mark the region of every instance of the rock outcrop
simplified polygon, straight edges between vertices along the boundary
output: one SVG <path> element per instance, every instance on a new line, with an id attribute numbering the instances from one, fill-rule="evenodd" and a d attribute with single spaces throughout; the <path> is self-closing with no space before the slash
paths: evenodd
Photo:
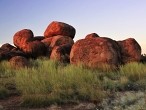
<path id="1" fill-rule="evenodd" d="M 13 38 L 13 41 L 14 45 L 20 49 L 23 49 L 23 45 L 24 45 L 28 42 L 32 40 L 34 36 L 32 31 L 28 29 L 25 29 L 21 30 L 16 33 L 15 34 Z"/>
<path id="2" fill-rule="evenodd" d="M 71 37 L 73 39 L 75 35 L 76 31 L 74 27 L 68 24 L 62 22 L 52 21 L 54 22 L 50 23 L 44 33 L 44 35 L 46 38 L 51 37 L 58 35 L 61 35 Z"/>
<path id="3" fill-rule="evenodd" d="M 99 35 L 95 33 L 90 33 L 92 34 L 88 34 L 85 38 L 85 39 L 89 38 L 93 38 L 100 37 Z"/>
<path id="4" fill-rule="evenodd" d="M 24 44 L 22 49 L 24 53 L 25 53 L 29 56 L 35 58 L 39 57 L 40 56 L 44 56 L 46 53 L 46 49 L 45 44 L 39 41 L 34 41 L 32 42 L 28 42 Z"/>
<path id="5" fill-rule="evenodd" d="M 58 36 L 54 36 L 52 39 L 50 46 L 50 47 L 54 48 L 53 47 L 62 45 L 67 44 L 73 45 L 74 43 L 74 42 L 71 38 L 67 36 L 57 35 Z"/>
<path id="6" fill-rule="evenodd" d="M 28 61 L 24 61 L 28 58 L 37 58 L 41 56 L 44 56 L 49 58 L 53 60 L 57 60 L 64 63 L 78 64 L 82 64 L 88 67 L 93 68 L 107 68 L 114 69 L 118 67 L 119 65 L 124 64 L 131 62 L 146 62 L 146 57 L 142 55 L 141 54 L 141 48 L 137 41 L 133 38 L 129 38 L 125 40 L 121 41 L 116 41 L 106 37 L 101 37 L 97 34 L 95 33 L 91 33 L 87 35 L 84 39 L 79 40 L 74 43 L 73 39 L 75 35 L 76 31 L 74 27 L 68 24 L 62 22 L 54 21 L 49 24 L 44 33 L 44 36 L 34 36 L 33 32 L 29 29 L 23 29 L 15 33 L 13 37 L 13 42 L 15 46 L 12 45 L 7 43 L 1 46 L 0 49 L 0 61 L 3 60 L 11 60 L 9 61 L 15 64 L 13 65 L 17 65 L 17 61 L 18 61 L 18 65 L 21 61 L 27 62 Z M 26 64 L 20 63 L 21 67 L 22 66 Z"/>
<path id="7" fill-rule="evenodd" d="M 137 41 L 133 38 L 129 38 L 127 39 L 122 41 L 118 41 L 119 46 L 121 47 L 121 51 L 122 61 L 125 65 L 125 63 L 134 62 L 139 62 L 141 58 L 141 48 Z"/>
<path id="8" fill-rule="evenodd" d="M 15 68 L 17 68 L 28 67 L 29 66 L 29 62 L 25 57 L 19 56 L 14 56 L 16 57 L 12 57 L 9 61 L 11 66 Z"/>
<path id="9" fill-rule="evenodd" d="M 80 63 L 89 67 L 94 68 L 99 68 L 104 65 L 106 64 L 110 66 L 112 67 L 110 68 L 114 68 L 116 67 L 121 63 L 120 59 L 121 59 L 120 53 L 119 49 L 120 50 L 119 46 L 116 41 L 113 40 L 108 38 L 96 37 L 98 38 L 88 39 L 82 39 L 77 41 L 73 46 L 71 50 L 70 57 L 70 61 L 72 64 L 76 64 Z"/>
<path id="10" fill-rule="evenodd" d="M 57 60 L 61 62 L 68 63 L 70 62 L 70 53 L 72 45 L 68 44 L 64 44 L 66 45 L 56 46 L 54 47 L 51 53 L 50 58 L 50 59 Z"/>

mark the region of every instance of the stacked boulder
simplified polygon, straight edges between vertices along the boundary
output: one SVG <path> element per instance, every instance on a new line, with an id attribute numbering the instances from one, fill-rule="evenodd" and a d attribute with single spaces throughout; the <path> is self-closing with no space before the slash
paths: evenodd
<path id="1" fill-rule="evenodd" d="M 76 31 L 74 27 L 68 24 L 61 22 L 53 21 L 47 28 L 44 33 L 44 35 L 45 39 L 41 41 L 45 44 L 46 44 L 47 50 L 49 50 L 50 54 L 50 59 L 57 60 L 63 62 L 67 62 L 71 61 L 68 59 L 70 59 L 69 57 L 71 48 L 74 43 L 73 39 L 75 35 Z"/>
<path id="2" fill-rule="evenodd" d="M 37 58 L 43 56 L 45 56 L 51 59 L 60 61 L 61 62 L 69 62 L 76 65 L 78 64 L 82 64 L 88 67 L 93 68 L 104 68 L 105 65 L 108 65 L 108 67 L 114 69 L 118 67 L 119 65 L 124 64 L 131 62 L 139 62 L 141 59 L 141 48 L 137 41 L 135 39 L 131 38 L 121 41 L 116 41 L 107 37 L 100 37 L 98 34 L 94 33 L 89 34 L 83 39 L 78 40 L 74 43 L 73 39 L 75 35 L 76 31 L 74 27 L 68 24 L 61 22 L 53 21 L 53 22 L 49 24 L 44 33 L 44 36 L 34 36 L 33 32 L 29 29 L 24 29 L 19 31 L 14 34 L 13 38 L 13 42 L 15 46 L 13 46 L 7 43 L 1 46 L 0 51 L 0 61 L 3 60 L 9 60 L 12 65 L 17 66 L 19 65 L 23 67 L 28 67 L 29 65 L 27 61 L 27 58 Z"/>

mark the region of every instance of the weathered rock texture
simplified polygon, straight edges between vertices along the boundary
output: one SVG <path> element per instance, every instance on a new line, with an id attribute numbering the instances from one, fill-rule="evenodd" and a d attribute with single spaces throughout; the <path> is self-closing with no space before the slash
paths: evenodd
<path id="1" fill-rule="evenodd" d="M 68 63 L 70 62 L 70 57 L 69 57 L 72 45 L 68 44 L 64 44 L 66 45 L 56 46 L 54 47 L 51 53 L 50 58 L 50 59 L 57 60 L 61 62 Z"/>
<path id="2" fill-rule="evenodd" d="M 73 39 L 69 38 L 71 37 L 59 35 L 58 36 L 54 36 L 52 39 L 50 46 L 50 47 L 54 48 L 53 47 L 62 45 L 67 44 L 73 45 L 74 43 Z"/>
<path id="3" fill-rule="evenodd" d="M 90 39 L 86 39 L 78 40 L 73 46 L 71 50 L 70 57 L 70 61 L 72 64 L 76 64 L 80 63 L 89 67 L 96 68 L 101 68 L 99 67 L 105 64 L 109 65 L 114 68 L 120 64 L 121 63 L 120 59 L 121 59 L 120 53 L 119 49 L 120 50 L 118 45 L 116 41 L 112 40 L 113 39 L 106 38 L 96 37 L 98 38 Z"/>
<path id="4" fill-rule="evenodd" d="M 131 38 L 121 41 L 115 41 L 109 38 L 105 37 L 100 37 L 98 34 L 94 33 L 89 34 L 83 39 L 79 40 L 74 44 L 73 38 L 74 38 L 76 31 L 74 27 L 68 24 L 62 22 L 54 21 L 50 23 L 44 33 L 44 36 L 34 36 L 33 32 L 29 29 L 24 29 L 19 31 L 14 34 L 13 38 L 13 42 L 15 46 L 13 46 L 7 43 L 1 46 L 0 49 L 0 61 L 3 60 L 9 60 L 16 65 L 20 63 L 21 66 L 26 65 L 21 62 L 27 62 L 25 58 L 37 58 L 41 56 L 45 56 L 51 59 L 60 61 L 61 62 L 69 62 L 72 64 L 78 64 L 80 63 L 88 67 L 95 68 L 104 68 L 107 64 L 107 67 L 112 68 L 116 68 L 121 64 L 125 64 L 131 62 L 146 62 L 146 60 L 145 56 L 141 55 L 141 48 L 137 41 L 135 39 Z"/>
<path id="5" fill-rule="evenodd" d="M 15 34 L 13 38 L 13 42 L 15 46 L 21 49 L 23 49 L 23 45 L 32 40 L 34 36 L 32 31 L 28 29 L 25 29 L 21 30 L 16 33 Z"/>
<path id="6" fill-rule="evenodd" d="M 44 39 L 45 38 L 41 36 L 35 37 L 34 36 L 32 31 L 28 29 L 24 29 L 20 31 L 19 31 L 14 35 L 13 40 L 15 46 L 16 46 L 24 52 L 24 53 L 28 55 L 28 57 L 32 57 L 36 58 L 40 56 L 44 56 L 46 52 L 46 48 L 44 43 L 43 43 L 40 41 Z"/>
<path id="7" fill-rule="evenodd" d="M 15 47 L 8 43 L 4 43 L 6 44 L 3 44 L 0 48 L 4 50 L 10 51 L 15 48 Z"/>
<path id="8" fill-rule="evenodd" d="M 29 61 L 24 57 L 20 56 L 14 56 L 16 57 L 12 57 L 9 61 L 11 66 L 15 68 L 26 67 L 30 66 L 29 65 Z"/>
<path id="9" fill-rule="evenodd" d="M 40 56 L 44 56 L 46 52 L 46 49 L 45 44 L 39 41 L 32 41 L 34 42 L 29 42 L 24 44 L 23 47 L 23 49 L 22 49 L 28 56 L 36 58 Z"/>
<path id="10" fill-rule="evenodd" d="M 5 44 L 3 44 L 0 48 L 0 61 L 3 60 L 8 60 L 15 56 L 20 56 L 18 55 L 22 56 L 26 56 L 24 52 L 21 51 L 17 48 L 7 43 Z"/>
<path id="11" fill-rule="evenodd" d="M 92 34 L 88 34 L 85 38 L 85 39 L 90 38 L 94 38 L 99 37 L 99 35 L 95 33 L 90 33 Z"/>
<path id="12" fill-rule="evenodd" d="M 73 39 L 75 35 L 76 31 L 74 27 L 68 24 L 62 22 L 52 21 L 54 22 L 50 23 L 44 33 L 44 35 L 46 38 L 51 37 L 58 35 L 68 36 L 72 38 Z"/>
<path id="13" fill-rule="evenodd" d="M 119 45 L 120 45 L 121 49 L 122 62 L 124 63 L 135 62 L 139 62 L 141 58 L 141 48 L 137 41 L 133 38 L 129 38 L 127 39 L 122 41 L 118 41 Z"/>

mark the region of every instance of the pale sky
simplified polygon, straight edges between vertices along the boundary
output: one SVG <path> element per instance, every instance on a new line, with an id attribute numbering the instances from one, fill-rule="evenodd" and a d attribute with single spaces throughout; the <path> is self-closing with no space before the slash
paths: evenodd
<path id="1" fill-rule="evenodd" d="M 83 38 L 88 34 L 94 32 L 101 36 L 107 37 L 111 38 L 115 40 L 123 40 L 130 37 L 135 38 L 142 48 L 143 53 L 146 53 L 146 11 L 146 0 L 0 0 L 0 44 L 9 43 L 13 44 L 13 35 L 18 31 L 25 28 L 33 30 L 35 36 L 42 35 L 50 22 L 55 21 L 59 21 L 67 23 L 75 27 L 76 30 L 75 41 Z"/>

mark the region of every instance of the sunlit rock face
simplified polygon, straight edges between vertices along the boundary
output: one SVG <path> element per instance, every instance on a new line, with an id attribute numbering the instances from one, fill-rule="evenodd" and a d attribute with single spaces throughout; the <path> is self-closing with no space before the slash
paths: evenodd
<path id="1" fill-rule="evenodd" d="M 58 35 L 61 35 L 71 37 L 73 39 L 75 35 L 76 31 L 74 27 L 68 24 L 62 22 L 54 21 L 51 23 L 50 23 L 44 33 L 44 35 L 46 38 Z"/>
<path id="2" fill-rule="evenodd" d="M 122 41 L 118 41 L 119 46 L 121 47 L 121 51 L 122 61 L 125 65 L 125 63 L 134 62 L 139 62 L 141 58 L 141 48 L 137 41 L 133 38 L 129 38 L 127 39 Z"/>
<path id="3" fill-rule="evenodd" d="M 35 58 L 40 56 L 44 56 L 46 51 L 46 49 L 45 44 L 40 41 L 44 39 L 45 38 L 40 36 L 38 37 L 34 37 L 34 36 L 33 32 L 29 29 L 24 29 L 22 30 L 21 30 L 15 33 L 13 39 L 14 45 L 20 49 L 29 57 L 33 57 Z"/>
<path id="4" fill-rule="evenodd" d="M 87 39 L 82 39 L 77 41 L 73 46 L 71 50 L 70 57 L 70 61 L 72 64 L 76 64 L 80 63 L 89 67 L 94 68 L 102 68 L 102 65 L 106 64 L 111 66 L 111 68 L 117 67 L 120 63 L 121 65 L 121 59 L 120 48 L 117 42 L 111 39 L 103 37 L 95 37 L 97 38 Z"/>
<path id="5" fill-rule="evenodd" d="M 23 29 L 19 31 L 14 34 L 13 38 L 13 42 L 15 46 L 21 49 L 22 49 L 24 44 L 32 40 L 34 36 L 32 31 L 29 29 Z"/>

